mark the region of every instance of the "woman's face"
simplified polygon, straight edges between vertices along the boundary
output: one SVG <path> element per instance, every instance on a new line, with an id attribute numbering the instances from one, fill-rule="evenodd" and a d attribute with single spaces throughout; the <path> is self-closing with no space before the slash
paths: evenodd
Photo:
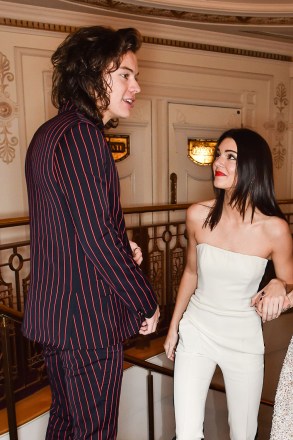
<path id="1" fill-rule="evenodd" d="M 237 146 L 235 141 L 231 138 L 225 138 L 220 144 L 217 149 L 215 159 L 213 163 L 214 185 L 216 188 L 228 190 L 235 187 L 236 182 L 237 178 Z"/>

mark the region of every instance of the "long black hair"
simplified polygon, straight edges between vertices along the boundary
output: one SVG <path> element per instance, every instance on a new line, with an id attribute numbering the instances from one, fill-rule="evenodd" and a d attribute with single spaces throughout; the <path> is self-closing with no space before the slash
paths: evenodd
<path id="1" fill-rule="evenodd" d="M 255 131 L 245 128 L 236 128 L 224 132 L 218 139 L 216 149 L 224 139 L 229 138 L 233 139 L 237 146 L 237 179 L 235 188 L 232 193 L 229 204 L 237 209 L 244 219 L 248 204 L 252 207 L 251 223 L 256 209 L 268 216 L 276 216 L 285 219 L 285 217 L 277 203 L 274 188 L 272 155 L 268 144 L 264 138 Z M 225 189 L 214 188 L 216 198 L 215 203 L 208 215 L 204 223 L 204 227 L 209 226 L 211 230 L 217 225 L 220 220 L 222 213 L 225 194 Z"/>
<path id="2" fill-rule="evenodd" d="M 52 55 L 51 60 L 54 68 L 53 73 L 52 100 L 55 107 L 59 108 L 69 101 L 73 102 L 82 113 L 95 122 L 102 120 L 103 113 L 108 107 L 110 102 L 109 91 L 109 85 L 105 78 L 107 73 L 113 72 L 119 68 L 122 58 L 128 51 L 137 52 L 141 46 L 142 42 L 141 34 L 135 28 L 124 28 L 116 31 L 109 27 L 99 26 L 81 28 L 68 36 Z M 100 103 L 97 109 L 97 99 Z"/>

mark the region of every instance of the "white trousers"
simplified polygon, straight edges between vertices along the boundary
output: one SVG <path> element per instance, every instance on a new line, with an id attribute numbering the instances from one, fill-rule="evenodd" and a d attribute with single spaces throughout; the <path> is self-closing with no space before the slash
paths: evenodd
<path id="1" fill-rule="evenodd" d="M 257 430 L 257 420 L 263 382 L 263 355 L 250 354 L 233 351 L 226 347 L 220 347 L 210 339 L 200 333 L 190 320 L 185 317 L 181 321 L 179 329 L 179 342 L 176 352 L 174 378 L 174 396 L 176 427 L 176 440 L 199 440 L 204 438 L 203 428 L 205 405 L 210 383 L 217 364 L 221 368 L 224 378 L 229 416 L 230 436 L 231 440 L 254 440 Z"/>

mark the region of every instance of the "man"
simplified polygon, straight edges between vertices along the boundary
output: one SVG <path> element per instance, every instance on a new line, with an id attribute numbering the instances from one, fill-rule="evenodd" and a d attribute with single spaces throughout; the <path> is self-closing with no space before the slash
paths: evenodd
<path id="1" fill-rule="evenodd" d="M 113 124 L 116 118 L 128 118 L 140 88 L 137 81 L 138 71 L 136 52 L 141 46 L 141 36 L 134 28 L 115 30 L 99 26 L 81 29 L 66 38 L 53 55 L 53 102 L 59 110 L 58 115 L 41 126 L 34 136 L 27 152 L 26 173 L 31 224 L 31 282 L 25 310 L 23 330 L 25 336 L 42 344 L 52 392 L 52 403 L 46 439 L 83 439 L 112 440 L 116 438 L 118 411 L 123 365 L 122 341 L 138 332 L 145 335 L 155 331 L 159 317 L 159 309 L 151 285 L 138 266 L 142 258 L 140 249 L 128 240 L 119 198 L 119 179 L 110 149 L 103 135 L 103 126 Z"/>

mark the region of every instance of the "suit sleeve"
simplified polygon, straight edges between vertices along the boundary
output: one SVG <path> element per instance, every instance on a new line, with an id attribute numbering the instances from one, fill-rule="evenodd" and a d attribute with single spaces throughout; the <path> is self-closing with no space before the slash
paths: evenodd
<path id="1" fill-rule="evenodd" d="M 109 206 L 109 196 L 113 197 L 112 202 L 120 204 L 117 178 L 113 175 L 114 171 L 107 157 L 109 151 L 102 134 L 97 128 L 89 123 L 79 123 L 64 134 L 56 150 L 56 160 L 54 165 L 56 178 L 65 197 L 78 239 L 86 255 L 95 266 L 100 276 L 111 289 L 125 304 L 130 309 L 142 316 L 152 316 L 156 309 L 157 303 L 156 297 L 148 280 L 133 259 L 119 232 L 120 227 L 112 214 L 113 207 Z M 120 212 L 116 205 L 115 212 Z"/>

